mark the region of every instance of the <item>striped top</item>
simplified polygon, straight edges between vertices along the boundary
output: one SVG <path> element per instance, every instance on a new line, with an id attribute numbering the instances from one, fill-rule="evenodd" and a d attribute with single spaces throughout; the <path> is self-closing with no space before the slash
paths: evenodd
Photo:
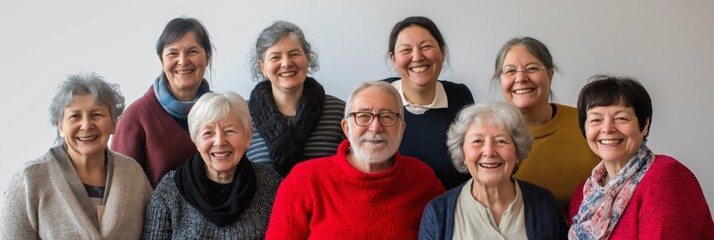
<path id="1" fill-rule="evenodd" d="M 306 141 L 304 149 L 304 154 L 307 159 L 334 155 L 340 143 L 345 137 L 341 127 L 341 121 L 344 117 L 345 102 L 331 95 L 325 95 L 325 101 L 319 122 Z M 267 164 L 272 166 L 267 145 L 264 139 L 257 130 L 254 130 L 253 136 L 250 145 L 247 150 L 246 155 L 251 162 L 262 164 Z M 254 122 L 251 122 L 252 128 L 257 129 Z"/>

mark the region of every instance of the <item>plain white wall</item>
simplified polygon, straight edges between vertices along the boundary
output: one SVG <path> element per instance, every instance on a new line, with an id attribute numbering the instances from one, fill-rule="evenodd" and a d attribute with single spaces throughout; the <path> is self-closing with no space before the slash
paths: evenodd
<path id="1" fill-rule="evenodd" d="M 120 85 L 129 104 L 146 91 L 162 68 L 153 47 L 166 22 L 175 17 L 185 15 L 197 18 L 207 27 L 217 51 L 213 60 L 213 71 L 210 76 L 213 91 L 235 91 L 247 97 L 255 83 L 249 79 L 247 57 L 258 33 L 275 20 L 282 19 L 297 23 L 319 52 L 321 68 L 314 76 L 324 85 L 328 93 L 344 99 L 359 82 L 397 75 L 385 59 L 388 35 L 394 23 L 410 15 L 425 15 L 435 21 L 445 37 L 450 51 L 450 66 L 440 78 L 468 84 L 477 100 L 502 99 L 499 90 L 492 88 L 490 82 L 495 56 L 504 42 L 515 36 L 533 36 L 547 44 L 561 70 L 554 80 L 553 89 L 560 103 L 574 105 L 579 90 L 591 75 L 598 73 L 633 76 L 641 81 L 653 97 L 654 113 L 649 145 L 655 152 L 674 156 L 691 169 L 700 181 L 710 205 L 714 202 L 714 166 L 707 153 L 714 135 L 710 121 L 714 118 L 711 69 L 714 64 L 714 34 L 709 25 L 714 22 L 714 2 L 705 0 L 665 1 L 454 1 L 396 0 L 335 1 L 307 0 L 302 1 L 265 0 L 255 1 L 196 2 L 192 1 L 130 1 L 108 2 L 84 1 L 48 1 L 40 6 L 36 2 L 21 1 L 0 9 L 0 28 L 3 32 L 0 47 L 0 80 L 2 84 L 0 149 L 5 156 L 0 164 L 0 189 L 5 189 L 9 177 L 25 162 L 44 154 L 53 144 L 55 129 L 49 124 L 47 108 L 56 87 L 66 74 L 81 71 L 93 71 Z"/>

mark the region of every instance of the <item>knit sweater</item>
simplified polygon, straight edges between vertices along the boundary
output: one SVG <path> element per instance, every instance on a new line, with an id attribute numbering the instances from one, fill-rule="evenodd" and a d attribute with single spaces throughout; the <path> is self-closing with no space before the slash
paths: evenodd
<path id="1" fill-rule="evenodd" d="M 576 109 L 565 105 L 555 104 L 557 108 L 556 115 L 544 125 L 530 128 L 530 132 L 534 138 L 531 150 L 527 158 L 523 160 L 514 176 L 515 178 L 524 180 L 547 189 L 553 193 L 560 207 L 563 218 L 567 216 L 569 202 L 573 192 L 578 184 L 589 176 L 592 170 L 601 159 L 591 151 L 579 128 Z"/>
<path id="2" fill-rule="evenodd" d="M 445 191 L 431 169 L 419 160 L 396 153 L 393 158 L 393 165 L 390 169 L 376 173 L 363 173 L 352 166 L 346 157 L 350 144 L 346 139 L 340 145 L 336 155 L 303 162 L 295 166 L 292 171 L 284 180 L 278 190 L 270 220 L 266 239 L 352 239 L 416 239 L 422 211 L 429 200 Z"/>
<path id="3" fill-rule="evenodd" d="M 663 155 L 656 155 L 655 159 L 637 186 L 619 221 L 608 239 L 714 239 L 714 224 L 711 213 L 706 201 L 699 183 L 694 175 L 689 169 L 673 158 Z M 577 213 L 583 199 L 583 181 L 574 192 L 570 207 L 570 222 Z"/>
<path id="4" fill-rule="evenodd" d="M 151 86 L 146 93 L 127 108 L 118 122 L 116 131 L 111 141 L 111 149 L 134 158 L 143 168 L 153 187 L 155 187 L 166 173 L 177 168 L 198 151 L 192 141 L 188 132 L 182 128 L 179 124 L 159 103 Z"/>
<path id="5" fill-rule="evenodd" d="M 144 229 L 144 239 L 264 239 L 273 202 L 281 178 L 279 174 L 269 166 L 254 164 L 253 166 L 256 176 L 256 191 L 249 207 L 243 211 L 237 221 L 230 225 L 220 227 L 209 221 L 195 208 L 184 199 L 177 188 L 174 179 L 175 170 L 167 173 L 161 181 L 151 198 L 146 214 L 146 219 Z"/>
<path id="6" fill-rule="evenodd" d="M 404 109 L 404 118 L 406 123 L 406 127 L 402 141 L 399 150 L 404 155 L 414 157 L 424 162 L 431 167 L 446 189 L 451 189 L 461 184 L 470 178 L 469 175 L 458 172 L 453 165 L 446 144 L 446 134 L 451 124 L 460 110 L 465 106 L 474 103 L 473 97 L 470 91 L 466 85 L 447 81 L 440 81 L 443 86 L 447 96 L 448 102 L 448 108 L 435 109 L 431 109 L 422 114 L 416 115 Z M 384 81 L 391 82 L 401 79 L 399 78 L 389 78 Z"/>
<path id="7" fill-rule="evenodd" d="M 567 239 L 567 226 L 562 218 L 558 207 L 554 197 L 548 190 L 524 181 L 518 181 L 523 196 L 525 224 L 526 233 L 529 239 Z M 464 184 L 452 189 L 429 202 L 425 209 L 421 220 L 419 232 L 419 239 L 453 239 L 455 214 L 462 214 L 455 212 L 457 200 Z"/>
<path id="8" fill-rule="evenodd" d="M 4 200 L 0 216 L 0 239 L 139 239 L 143 228 L 144 212 L 150 198 L 152 189 L 140 166 L 133 159 L 110 151 L 113 157 L 114 165 L 112 180 L 99 231 L 94 227 L 93 222 L 85 212 L 66 179 L 58 160 L 49 152 L 38 159 L 26 163 L 22 170 L 13 175 L 3 196 Z"/>

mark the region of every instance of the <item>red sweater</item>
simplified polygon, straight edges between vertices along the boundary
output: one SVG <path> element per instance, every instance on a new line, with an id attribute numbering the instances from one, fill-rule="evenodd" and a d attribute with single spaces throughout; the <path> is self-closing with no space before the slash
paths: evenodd
<path id="1" fill-rule="evenodd" d="M 432 169 L 419 160 L 395 153 L 393 166 L 386 171 L 370 174 L 359 171 L 350 164 L 345 156 L 350 144 L 346 139 L 340 145 L 336 155 L 307 161 L 297 164 L 281 184 L 278 190 L 265 239 L 416 239 L 422 212 L 428 202 L 445 191 L 441 183 L 436 177 Z"/>
<path id="2" fill-rule="evenodd" d="M 624 211 L 621 218 L 613 230 L 610 239 L 714 239 L 714 224 L 711 213 L 697 179 L 691 171 L 675 159 L 664 155 L 658 155 L 636 188 L 630 201 Z M 583 182 L 577 187 L 570 204 L 570 222 L 577 213 L 583 199 Z"/>
<path id="3" fill-rule="evenodd" d="M 156 97 L 152 85 L 146 93 L 127 108 L 118 122 L 116 131 L 111 141 L 111 150 L 124 154 L 133 158 L 142 166 L 151 184 L 155 188 L 165 174 L 181 165 L 190 157 L 197 153 L 197 149 L 192 141 L 188 132 L 184 130 L 174 118 L 161 106 Z"/>

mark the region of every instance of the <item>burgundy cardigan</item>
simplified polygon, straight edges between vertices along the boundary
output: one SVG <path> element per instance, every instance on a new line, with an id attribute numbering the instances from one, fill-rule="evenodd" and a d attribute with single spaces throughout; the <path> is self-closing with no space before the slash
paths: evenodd
<path id="1" fill-rule="evenodd" d="M 197 149 L 192 141 L 188 132 L 182 128 L 174 118 L 161 106 L 156 97 L 152 86 L 149 90 L 126 109 L 117 124 L 116 132 L 111 141 L 111 150 L 127 155 L 135 159 L 143 168 L 151 184 L 155 188 L 165 174 L 181 165 L 190 157 L 197 153 Z"/>

